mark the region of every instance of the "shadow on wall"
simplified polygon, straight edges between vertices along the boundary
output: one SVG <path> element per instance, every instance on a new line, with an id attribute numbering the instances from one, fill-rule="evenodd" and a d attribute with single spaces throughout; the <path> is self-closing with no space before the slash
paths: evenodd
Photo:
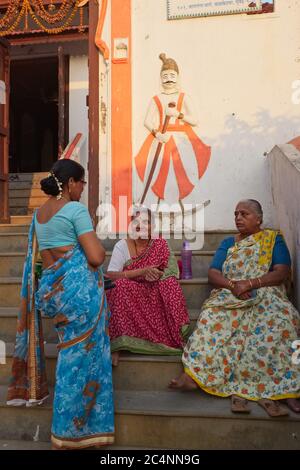
<path id="1" fill-rule="evenodd" d="M 225 120 L 225 132 L 219 135 L 217 139 L 210 141 L 211 149 L 218 148 L 225 155 L 233 155 L 237 153 L 240 155 L 250 155 L 263 156 L 272 149 L 274 145 L 285 143 L 292 139 L 299 134 L 299 117 L 293 117 L 279 116 L 275 117 L 271 116 L 268 110 L 263 109 L 255 114 L 254 124 L 250 124 L 246 121 L 241 120 L 235 113 L 227 116 Z"/>
<path id="2" fill-rule="evenodd" d="M 211 202 L 206 214 L 206 223 L 209 228 L 219 229 L 226 228 L 234 228 L 234 221 L 228 216 L 228 211 L 233 211 L 237 201 L 246 198 L 253 198 L 261 201 L 264 209 L 264 220 L 266 226 L 277 227 L 277 222 L 272 200 L 271 179 L 268 161 L 265 156 L 275 145 L 287 142 L 299 134 L 299 119 L 292 116 L 272 116 L 268 110 L 260 109 L 257 113 L 253 113 L 248 121 L 241 119 L 238 114 L 228 114 L 225 119 L 223 130 L 216 138 L 210 138 L 203 136 L 204 141 L 212 147 L 212 157 L 204 177 L 201 192 L 201 198 L 205 200 L 210 198 Z"/>

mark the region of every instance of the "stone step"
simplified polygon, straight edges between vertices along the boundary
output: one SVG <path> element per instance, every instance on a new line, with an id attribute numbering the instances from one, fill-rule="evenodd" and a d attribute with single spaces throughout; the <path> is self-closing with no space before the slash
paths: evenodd
<path id="1" fill-rule="evenodd" d="M 28 188 L 21 187 L 23 188 L 17 187 L 12 189 L 10 184 L 9 195 L 9 199 L 20 198 L 26 199 L 33 198 L 42 198 L 46 200 L 49 198 L 45 195 L 41 189 L 28 187 Z"/>
<path id="2" fill-rule="evenodd" d="M 9 184 L 9 191 L 22 190 L 37 190 L 41 191 L 41 189 L 40 180 L 36 180 L 34 181 L 10 181 Z M 44 194 L 43 191 L 42 194 Z"/>
<path id="3" fill-rule="evenodd" d="M 181 355 L 175 356 L 133 354 L 123 351 L 120 354 L 119 366 L 113 369 L 114 383 L 115 389 L 134 390 L 164 390 L 171 379 L 180 374 L 182 370 L 181 359 Z M 1 331 L 0 340 L 5 342 L 6 363 L 0 365 L 0 384 L 8 384 L 12 368 L 15 338 L 16 324 L 16 316 L 9 318 L 4 318 L 0 319 Z M 52 342 L 45 342 L 45 353 L 47 377 L 50 385 L 55 384 L 55 370 L 58 353 L 57 346 L 57 336 L 50 319 L 43 319 L 43 328 L 44 334 L 50 338 Z M 189 311 L 192 325 L 194 327 L 199 315 L 199 311 Z M 5 334 L 3 334 L 4 328 L 8 324 Z M 147 374 L 144 374 L 145 368 L 147 369 Z M 10 334 L 7 332 L 10 328 Z"/>
<path id="4" fill-rule="evenodd" d="M 211 290 L 211 288 L 206 278 L 196 278 L 189 280 L 181 280 L 179 281 L 182 287 L 187 303 L 187 307 L 190 309 L 199 309 L 204 301 L 208 296 Z M 0 307 L 14 307 L 19 305 L 20 301 L 21 277 L 0 277 Z"/>
<path id="5" fill-rule="evenodd" d="M 40 195 L 39 197 L 28 197 L 30 198 L 24 197 L 11 197 L 10 195 L 9 202 L 10 209 L 21 207 L 20 208 L 28 207 L 33 208 L 38 208 L 48 200 L 48 198 L 49 197 Z"/>
<path id="6" fill-rule="evenodd" d="M 283 449 L 295 450 L 299 448 L 300 426 L 300 416 L 290 412 L 290 416 L 273 419 L 267 416 L 262 408 L 253 402 L 250 403 L 251 411 L 250 415 L 238 415 L 230 412 L 230 399 L 213 397 L 200 391 L 185 393 L 167 390 L 165 391 L 115 391 L 115 429 L 116 437 L 115 446 L 137 447 L 163 449 Z M 6 386 L 0 386 L 0 439 L 8 439 L 30 441 L 38 434 L 40 442 L 48 442 L 50 438 L 52 407 L 51 397 L 44 405 L 29 408 L 23 407 L 7 407 L 6 402 Z"/>
<path id="7" fill-rule="evenodd" d="M 13 234 L 19 234 L 28 236 L 29 224 L 30 223 L 22 223 L 24 224 L 18 223 L 11 223 L 9 224 L 0 224 L 0 234 L 4 236 L 6 235 Z M 11 216 L 11 220 L 13 217 L 15 216 Z"/>
<path id="8" fill-rule="evenodd" d="M 139 390 L 143 391 L 148 390 L 166 390 L 170 381 L 182 372 L 181 355 L 175 356 L 155 356 L 136 354 L 121 352 L 119 365 L 113 368 L 113 381 L 115 390 Z M 50 386 L 53 386 L 55 382 L 55 373 L 58 349 L 55 344 L 45 344 L 46 366 L 47 379 Z M 6 343 L 6 364 L 0 364 L 0 385 L 7 385 L 11 376 L 12 362 L 12 356 L 14 348 L 13 343 Z"/>
<path id="9" fill-rule="evenodd" d="M 203 246 L 191 243 L 191 247 L 193 251 L 215 251 L 218 247 L 224 238 L 236 235 L 237 232 L 233 230 L 222 230 L 218 231 L 208 230 L 210 231 L 205 231 L 203 239 Z M 183 241 L 186 238 L 181 236 L 176 239 L 174 234 L 168 237 L 163 234 L 161 235 L 166 238 L 173 251 L 181 251 L 182 247 Z M 113 238 L 104 237 L 99 233 L 98 236 L 103 244 L 106 250 L 111 251 L 116 243 L 120 238 L 124 238 L 124 236 L 112 239 Z M 188 232 L 187 236 L 189 240 L 193 235 Z M 180 234 L 176 234 L 177 238 Z"/>
<path id="10" fill-rule="evenodd" d="M 4 341 L 7 343 L 14 343 L 15 341 L 17 321 L 19 307 L 0 307 L 0 340 Z M 43 318 L 42 321 L 43 325 L 43 329 L 44 339 L 47 343 L 57 343 L 58 341 L 57 334 L 54 328 L 52 319 Z"/>
<path id="11" fill-rule="evenodd" d="M 33 451 L 51 450 L 51 445 L 50 441 L 46 442 L 29 440 L 14 440 L 0 439 L 0 451 L 2 450 L 15 451 L 13 450 L 22 451 L 22 450 L 29 451 Z M 105 446 L 101 447 L 101 450 L 108 450 L 115 451 L 117 450 L 126 452 L 127 451 L 132 451 L 145 450 L 145 448 L 140 447 L 122 446 L 118 446 L 112 445 L 110 446 Z M 146 450 L 154 450 L 149 448 Z"/>
<path id="12" fill-rule="evenodd" d="M 18 252 L 2 253 L 0 251 L 0 277 L 17 277 L 22 276 L 25 257 L 25 253 Z"/>
<path id="13" fill-rule="evenodd" d="M 27 182 L 34 183 L 38 182 L 39 183 L 41 179 L 45 178 L 48 174 L 47 172 L 35 172 L 33 173 L 21 172 L 19 173 L 10 173 L 9 176 L 9 183 L 18 183 Z"/>
<path id="14" fill-rule="evenodd" d="M 51 450 L 51 445 L 50 441 L 46 442 L 34 441 L 33 439 L 25 441 L 26 440 L 13 440 L 1 439 L 0 442 L 0 451 L 6 451 L 4 450 L 11 451 L 16 451 L 14 450 L 20 451 L 27 450 L 25 451 L 47 450 Z"/>
<path id="15" fill-rule="evenodd" d="M 0 277 L 0 307 L 14 307 L 20 304 L 20 295 L 21 283 L 22 279 L 19 277 Z"/>
<path id="16" fill-rule="evenodd" d="M 0 232 L 0 254 L 10 253 L 12 252 L 16 253 L 17 252 L 21 253 L 25 255 L 27 249 L 28 237 L 28 233 L 24 232 L 10 232 L 12 233 L 6 232 Z"/>
<path id="17" fill-rule="evenodd" d="M 30 215 L 11 215 L 10 221 L 11 225 L 30 225 L 32 218 L 32 216 Z"/>
<path id="18" fill-rule="evenodd" d="M 15 339 L 18 311 L 19 311 L 18 307 L 0 307 L 0 340 L 10 343 L 14 343 Z M 57 334 L 54 328 L 52 319 L 44 318 L 42 320 L 43 324 L 43 328 L 44 340 L 48 343 L 58 343 Z M 194 325 L 197 319 L 199 314 L 199 310 L 189 310 L 189 314 L 192 325 Z"/>
<path id="19" fill-rule="evenodd" d="M 29 224 L 30 223 L 32 216 L 32 215 L 37 207 L 34 206 L 29 208 L 27 203 L 25 203 L 21 205 L 23 206 L 12 207 L 12 206 L 9 207 L 10 215 L 13 217 L 19 217 L 20 219 L 25 221 L 28 220 L 27 217 L 31 217 L 30 218 Z"/>
<path id="20" fill-rule="evenodd" d="M 9 249 L 9 239 L 5 240 L 6 235 L 20 233 L 24 239 L 26 234 L 28 234 L 29 226 L 31 222 L 32 216 L 24 215 L 22 216 L 12 215 L 10 224 L 0 224 L 0 236 L 3 236 L 0 240 L 0 250 L 3 251 Z M 199 249 L 193 249 L 193 252 L 204 251 L 208 252 L 216 250 L 223 239 L 228 236 L 232 236 L 237 232 L 227 231 L 221 232 L 205 232 L 204 239 L 204 246 Z M 118 240 L 106 238 L 100 240 L 107 251 L 111 251 Z M 172 250 L 180 252 L 182 245 L 182 239 L 179 240 L 172 238 L 168 240 Z M 22 241 L 24 247 L 28 244 Z"/>
<path id="21" fill-rule="evenodd" d="M 21 251 L 22 244 L 26 242 L 25 238 L 22 242 L 22 238 L 17 236 L 10 237 L 11 249 L 9 250 L 4 250 L 1 246 L 1 241 L 6 238 L 0 236 L 0 277 L 7 277 L 11 276 L 13 277 L 22 276 L 23 270 L 23 266 L 26 253 Z M 192 272 L 194 277 L 202 277 L 207 276 L 208 269 L 215 251 L 194 251 L 192 257 Z M 111 251 L 106 251 L 106 258 L 102 268 L 106 273 L 111 255 Z M 180 260 L 181 256 L 181 252 L 175 251 L 176 260 Z M 15 245 L 15 249 L 13 249 L 13 245 Z"/>

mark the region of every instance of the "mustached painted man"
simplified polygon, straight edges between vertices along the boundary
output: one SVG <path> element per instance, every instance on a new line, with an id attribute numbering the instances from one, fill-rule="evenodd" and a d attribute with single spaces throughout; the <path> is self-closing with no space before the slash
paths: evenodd
<path id="1" fill-rule="evenodd" d="M 168 58 L 162 52 L 159 56 L 162 62 L 162 66 L 160 76 L 161 80 L 162 92 L 152 98 L 148 108 L 144 124 L 150 133 L 143 144 L 135 160 L 136 168 L 140 179 L 145 185 L 148 179 L 151 166 L 159 141 L 163 144 L 146 199 L 150 197 L 151 191 L 158 197 L 158 204 L 162 200 L 169 204 L 179 203 L 191 193 L 206 170 L 210 157 L 211 151 L 210 147 L 204 144 L 193 129 L 197 124 L 197 119 L 191 98 L 180 90 L 179 79 L 179 69 L 177 63 L 172 58 Z M 171 116 L 166 133 L 162 133 L 163 126 L 166 116 Z M 169 103 L 174 103 L 176 107 L 169 107 Z"/>

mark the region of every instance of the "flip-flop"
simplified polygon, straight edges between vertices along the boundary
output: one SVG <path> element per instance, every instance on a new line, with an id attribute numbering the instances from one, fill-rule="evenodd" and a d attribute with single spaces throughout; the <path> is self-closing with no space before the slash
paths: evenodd
<path id="1" fill-rule="evenodd" d="M 233 395 L 231 397 L 231 411 L 235 413 L 250 413 L 251 411 L 249 407 L 248 401 L 245 399 L 244 398 Z"/>
<path id="2" fill-rule="evenodd" d="M 260 399 L 257 403 L 264 408 L 267 413 L 270 417 L 275 417 L 288 416 L 289 414 L 287 410 L 281 406 L 277 400 L 264 399 Z"/>

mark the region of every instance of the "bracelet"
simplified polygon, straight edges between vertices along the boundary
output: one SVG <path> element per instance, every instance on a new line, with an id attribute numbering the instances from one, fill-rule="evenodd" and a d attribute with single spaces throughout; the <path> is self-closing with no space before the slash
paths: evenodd
<path id="1" fill-rule="evenodd" d="M 257 278 L 258 284 L 259 282 L 259 287 L 261 288 L 262 287 L 262 283 L 260 278 Z"/>
<path id="2" fill-rule="evenodd" d="M 251 291 L 253 289 L 253 285 L 251 279 L 248 280 L 250 285 Z"/>
<path id="3" fill-rule="evenodd" d="M 233 281 L 229 280 L 228 279 L 228 284 L 230 288 L 230 289 L 234 289 L 235 286 Z"/>
<path id="4" fill-rule="evenodd" d="M 127 273 L 128 272 L 124 271 L 124 278 L 128 279 L 127 278 Z"/>

